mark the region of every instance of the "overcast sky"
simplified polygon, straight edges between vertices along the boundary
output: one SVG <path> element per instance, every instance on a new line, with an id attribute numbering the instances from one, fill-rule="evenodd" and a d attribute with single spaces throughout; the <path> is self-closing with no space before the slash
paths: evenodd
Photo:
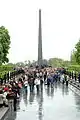
<path id="1" fill-rule="evenodd" d="M 71 52 L 75 45 L 78 41 L 80 37 L 80 0 L 0 0 L 0 26 L 2 25 L 6 27 L 9 31 L 11 38 L 11 48 L 9 52 L 9 56 L 10 62 L 16 62 L 28 60 L 37 60 L 37 56 L 38 40 L 38 26 L 39 20 L 38 13 L 39 8 L 42 9 L 42 30 L 43 50 L 43 58 L 47 59 L 53 57 L 59 57 L 69 61 Z"/>

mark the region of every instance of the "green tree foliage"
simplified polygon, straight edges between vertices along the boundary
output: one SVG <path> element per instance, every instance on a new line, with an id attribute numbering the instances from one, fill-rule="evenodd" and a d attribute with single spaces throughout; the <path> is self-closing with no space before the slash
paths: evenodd
<path id="1" fill-rule="evenodd" d="M 9 66 L 15 66 L 15 64 L 11 63 L 6 64 Z"/>
<path id="2" fill-rule="evenodd" d="M 5 65 L 1 65 L 0 68 L 0 78 L 3 78 L 5 74 L 6 74 L 10 71 L 13 72 L 14 70 L 14 66 L 12 65 L 7 65 L 9 64 Z"/>
<path id="3" fill-rule="evenodd" d="M 76 55 L 75 57 L 76 51 L 74 49 L 71 54 L 71 63 L 72 65 L 76 65 L 77 64 L 76 59 Z"/>
<path id="4" fill-rule="evenodd" d="M 9 61 L 8 57 L 7 56 L 10 46 L 10 38 L 8 30 L 4 28 L 6 27 L 2 26 L 0 28 L 0 65 L 3 63 L 5 63 Z"/>
<path id="5" fill-rule="evenodd" d="M 22 62 L 17 62 L 15 65 L 18 67 L 24 67 L 26 65 Z"/>
<path id="6" fill-rule="evenodd" d="M 75 47 L 76 48 L 75 55 L 76 61 L 79 65 L 80 63 L 80 40 L 79 40 Z"/>
<path id="7" fill-rule="evenodd" d="M 50 63 L 48 64 L 54 67 L 60 67 L 63 61 L 62 59 L 54 58 L 50 58 L 48 62 Z"/>
<path id="8" fill-rule="evenodd" d="M 80 65 L 71 65 L 68 67 L 68 71 L 73 71 L 80 72 Z"/>
<path id="9" fill-rule="evenodd" d="M 12 71 L 14 67 L 15 66 L 5 65 L 1 65 L 0 68 L 0 72 L 7 71 Z"/>
<path id="10" fill-rule="evenodd" d="M 71 63 L 70 61 L 66 60 L 67 61 L 63 61 L 63 66 L 65 67 L 69 67 Z"/>
<path id="11" fill-rule="evenodd" d="M 48 62 L 48 64 L 54 67 L 68 67 L 70 65 L 70 61 L 64 61 L 63 59 L 57 58 L 50 58 Z"/>

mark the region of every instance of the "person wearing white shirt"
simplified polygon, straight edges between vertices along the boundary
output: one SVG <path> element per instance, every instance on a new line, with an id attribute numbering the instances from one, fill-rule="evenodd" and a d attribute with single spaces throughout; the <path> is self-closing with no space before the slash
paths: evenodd
<path id="1" fill-rule="evenodd" d="M 35 79 L 35 83 L 37 91 L 38 93 L 39 91 L 40 81 L 39 77 Z"/>
<path id="2" fill-rule="evenodd" d="M 26 74 L 25 76 L 25 80 L 28 80 L 28 76 Z"/>
<path id="3" fill-rule="evenodd" d="M 41 71 L 39 76 L 42 77 L 43 75 Z"/>
<path id="4" fill-rule="evenodd" d="M 26 79 L 24 82 L 25 91 L 27 92 L 28 81 Z"/>
<path id="5" fill-rule="evenodd" d="M 68 86 L 69 76 L 67 74 L 66 78 L 67 76 L 66 82 L 66 86 Z"/>
<path id="6" fill-rule="evenodd" d="M 61 77 L 61 80 L 64 85 L 65 79 L 64 73 Z"/>
<path id="7" fill-rule="evenodd" d="M 38 78 L 40 74 L 37 72 L 36 74 Z"/>

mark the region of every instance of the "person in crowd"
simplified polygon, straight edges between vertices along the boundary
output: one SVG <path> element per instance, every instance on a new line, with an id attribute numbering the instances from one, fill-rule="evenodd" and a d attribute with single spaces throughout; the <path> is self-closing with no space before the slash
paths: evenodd
<path id="1" fill-rule="evenodd" d="M 40 86 L 42 92 L 43 89 L 43 74 L 41 70 L 40 72 L 40 76 L 39 74 L 40 82 Z"/>
<path id="2" fill-rule="evenodd" d="M 24 87 L 27 94 L 28 81 L 26 78 L 24 82 Z"/>
<path id="3" fill-rule="evenodd" d="M 51 88 L 53 88 L 54 82 L 54 78 L 52 73 L 51 78 Z"/>
<path id="4" fill-rule="evenodd" d="M 66 75 L 66 86 L 68 86 L 69 77 L 70 76 Z"/>
<path id="5" fill-rule="evenodd" d="M 58 81 L 60 81 L 60 77 L 61 79 L 60 74 L 60 73 L 58 71 Z"/>
<path id="6" fill-rule="evenodd" d="M 74 78 L 74 72 L 72 70 L 72 81 Z"/>
<path id="7" fill-rule="evenodd" d="M 19 79 L 20 84 L 21 82 L 22 84 L 23 86 L 23 81 L 21 76 Z"/>
<path id="8" fill-rule="evenodd" d="M 40 73 L 39 75 L 39 71 L 37 71 L 36 76 L 39 77 Z"/>
<path id="9" fill-rule="evenodd" d="M 58 75 L 56 71 L 55 73 L 55 82 L 59 81 L 58 80 Z"/>
<path id="10" fill-rule="evenodd" d="M 28 80 L 28 75 L 26 73 L 25 78 L 24 80 Z"/>
<path id="11" fill-rule="evenodd" d="M 21 97 L 20 96 L 20 90 L 22 87 L 22 83 L 20 86 L 19 84 L 21 83 L 17 84 L 19 83 L 15 83 L 16 85 L 17 94 L 17 98 Z"/>
<path id="12" fill-rule="evenodd" d="M 64 74 L 64 79 L 65 83 L 67 80 L 67 76 L 68 75 Z"/>
<path id="13" fill-rule="evenodd" d="M 15 92 L 13 99 L 13 101 L 14 111 L 16 111 L 17 103 L 17 96 Z"/>
<path id="14" fill-rule="evenodd" d="M 80 72 L 78 75 L 78 80 L 80 84 Z"/>
<path id="15" fill-rule="evenodd" d="M 40 81 L 39 77 L 36 77 L 35 82 L 36 87 L 37 91 L 38 94 L 39 91 Z"/>
<path id="16" fill-rule="evenodd" d="M 47 83 L 48 88 L 50 85 L 51 80 L 51 76 L 49 75 L 48 74 Z"/>
<path id="17" fill-rule="evenodd" d="M 17 92 L 17 87 L 16 83 L 13 83 L 12 89 L 12 93 L 13 91 L 17 99 L 17 95 L 18 91 Z"/>
<path id="18" fill-rule="evenodd" d="M 19 88 L 22 88 L 22 82 L 20 80 L 18 83 Z M 17 82 L 16 85 L 17 87 Z"/>
<path id="19" fill-rule="evenodd" d="M 32 75 L 32 73 L 29 77 L 28 81 L 30 89 L 30 92 L 33 92 L 34 88 L 34 79 Z"/>
<path id="20" fill-rule="evenodd" d="M 65 77 L 63 73 L 61 76 L 61 81 L 64 85 L 65 81 Z"/>
<path id="21" fill-rule="evenodd" d="M 75 82 L 77 80 L 77 76 L 75 71 L 74 76 Z"/>
<path id="22" fill-rule="evenodd" d="M 4 88 L 4 91 L 9 91 L 8 85 L 6 84 Z"/>
<path id="23" fill-rule="evenodd" d="M 0 109 L 3 105 L 4 101 L 3 102 L 4 97 L 3 92 L 0 88 Z"/>
<path id="24" fill-rule="evenodd" d="M 7 107 L 8 107 L 8 100 L 6 99 L 6 95 L 2 92 L 4 91 L 0 89 L 0 107 L 4 106 Z"/>
<path id="25" fill-rule="evenodd" d="M 44 82 L 46 80 L 47 76 L 47 71 L 44 71 Z"/>

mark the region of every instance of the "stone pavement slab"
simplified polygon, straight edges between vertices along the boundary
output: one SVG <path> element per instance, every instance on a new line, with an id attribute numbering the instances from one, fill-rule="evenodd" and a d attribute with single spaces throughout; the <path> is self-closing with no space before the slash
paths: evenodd
<path id="1" fill-rule="evenodd" d="M 9 109 L 9 107 L 3 107 L 1 108 L 0 109 L 0 120 L 3 120 L 7 113 Z"/>
<path id="2" fill-rule="evenodd" d="M 75 80 L 71 80 L 70 79 L 69 84 L 75 87 L 80 90 L 80 83 L 78 82 L 73 81 Z"/>
<path id="3" fill-rule="evenodd" d="M 13 109 L 10 113 L 9 111 L 9 114 L 6 120 L 24 120 L 22 119 L 27 120 L 80 120 L 80 96 L 75 93 L 74 91 L 76 90 L 78 89 L 75 89 L 71 84 L 71 87 L 70 87 L 70 88 L 66 86 L 60 83 L 55 83 L 55 84 L 53 88 L 49 88 L 46 86 L 43 87 L 43 92 L 40 91 L 38 95 L 35 87 L 34 93 L 30 93 L 29 90 L 27 94 L 25 93 L 24 89 L 22 90 L 21 99 L 18 104 L 19 108 L 16 112 L 13 112 Z M 72 87 L 73 87 L 74 90 L 70 89 Z M 68 85 L 70 86 L 70 84 Z"/>

